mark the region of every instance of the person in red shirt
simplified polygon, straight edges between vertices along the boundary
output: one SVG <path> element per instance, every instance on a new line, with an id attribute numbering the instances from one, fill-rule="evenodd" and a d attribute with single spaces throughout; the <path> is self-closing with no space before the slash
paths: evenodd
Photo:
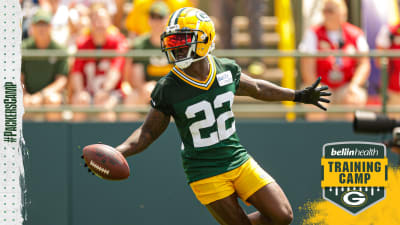
<path id="1" fill-rule="evenodd" d="M 321 83 L 327 85 L 332 91 L 332 104 L 359 106 L 365 105 L 367 98 L 367 93 L 364 86 L 369 76 L 370 70 L 370 62 L 368 57 L 357 58 L 328 56 L 323 58 L 301 58 L 301 73 L 304 85 L 308 86 L 314 81 L 316 76 L 322 76 Z M 307 30 L 301 43 L 299 49 L 304 52 L 311 53 L 315 53 L 319 51 L 324 51 L 341 50 L 345 53 L 367 53 L 369 48 L 363 33 L 361 29 L 346 22 L 347 18 L 347 8 L 344 0 L 324 0 L 323 5 L 323 23 L 308 30 Z M 307 119 L 312 119 L 317 120 L 326 119 L 327 114 L 308 114 Z M 352 117 L 352 113 L 345 117 Z"/>
<path id="2" fill-rule="evenodd" d="M 388 104 L 395 105 L 400 105 L 400 58 L 389 58 L 388 71 L 389 78 L 388 81 Z M 379 32 L 376 39 L 376 48 L 381 49 L 400 50 L 400 23 L 395 25 L 387 25 L 382 27 Z M 399 115 L 392 115 L 398 118 L 399 118 Z"/>
<path id="3" fill-rule="evenodd" d="M 97 106 L 103 106 L 111 111 L 99 114 L 99 119 L 105 121 L 114 121 L 116 117 L 115 113 L 110 110 L 122 100 L 123 94 L 121 89 L 122 73 L 125 61 L 125 57 L 116 57 L 114 58 L 77 58 L 73 65 L 70 79 L 72 95 L 71 96 L 71 104 L 80 106 L 87 105 L 92 103 Z M 127 43 L 125 38 L 116 28 L 112 26 L 110 17 L 105 7 L 102 4 L 96 3 L 91 6 L 90 17 L 91 22 L 90 33 L 82 37 L 77 40 L 77 46 L 78 50 L 96 49 L 115 50 L 122 53 L 128 49 Z M 74 120 L 81 120 L 86 119 L 86 115 L 81 113 L 75 113 Z"/>

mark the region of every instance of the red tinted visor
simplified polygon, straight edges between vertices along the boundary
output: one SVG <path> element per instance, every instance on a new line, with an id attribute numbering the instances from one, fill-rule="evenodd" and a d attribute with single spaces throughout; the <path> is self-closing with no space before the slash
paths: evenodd
<path id="1" fill-rule="evenodd" d="M 179 33 L 177 34 L 172 34 L 164 37 L 163 42 L 163 46 L 168 49 L 175 48 L 181 48 L 188 47 L 189 44 L 191 44 L 193 34 L 191 33 Z"/>

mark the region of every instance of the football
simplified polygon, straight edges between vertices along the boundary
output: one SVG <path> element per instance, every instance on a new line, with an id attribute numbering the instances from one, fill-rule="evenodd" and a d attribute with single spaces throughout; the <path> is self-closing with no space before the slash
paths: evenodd
<path id="1" fill-rule="evenodd" d="M 83 152 L 83 157 L 86 164 L 90 169 L 94 173 L 98 176 L 104 179 L 111 180 L 122 180 L 128 178 L 130 174 L 130 169 L 128 164 L 124 156 L 114 148 L 110 146 L 103 144 L 93 144 L 84 147 Z"/>

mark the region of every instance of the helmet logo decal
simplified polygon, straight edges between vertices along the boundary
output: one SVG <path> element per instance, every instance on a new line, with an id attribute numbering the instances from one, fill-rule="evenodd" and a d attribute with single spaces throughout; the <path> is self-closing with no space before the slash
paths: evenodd
<path id="1" fill-rule="evenodd" d="M 211 20 L 207 14 L 202 11 L 200 11 L 200 10 L 196 12 L 196 17 L 201 21 L 202 21 L 206 22 L 211 21 Z"/>
<path id="2" fill-rule="evenodd" d="M 166 26 L 166 31 L 167 33 L 171 32 L 175 32 L 173 31 L 180 29 L 179 24 L 174 24 L 176 25 L 171 25 L 167 27 Z"/>

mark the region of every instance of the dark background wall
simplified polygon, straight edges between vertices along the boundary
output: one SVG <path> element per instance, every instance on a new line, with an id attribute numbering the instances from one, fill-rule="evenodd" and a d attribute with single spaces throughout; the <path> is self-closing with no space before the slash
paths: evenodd
<path id="1" fill-rule="evenodd" d="M 195 198 L 186 182 L 180 160 L 180 140 L 175 125 L 172 123 L 163 135 L 144 152 L 128 159 L 131 167 L 131 175 L 128 180 L 116 182 L 103 180 L 88 174 L 82 166 L 83 162 L 80 158 L 82 147 L 99 141 L 114 146 L 122 142 L 141 123 L 39 123 L 25 122 L 23 127 L 26 146 L 29 152 L 29 157 L 25 162 L 29 201 L 27 225 L 164 225 L 168 224 L 179 225 L 209 225 L 217 224 L 202 205 Z M 289 123 L 282 121 L 255 120 L 250 121 L 238 120 L 237 129 L 242 143 L 261 166 L 273 176 L 281 186 L 291 202 L 295 217 L 293 224 L 300 224 L 302 216 L 298 208 L 307 201 L 321 198 L 320 178 L 321 174 L 320 162 L 323 144 L 328 142 L 347 141 L 381 141 L 383 136 L 357 135 L 352 132 L 351 123 L 341 122 L 312 123 L 302 122 Z M 391 163 L 397 163 L 398 157 L 388 150 L 388 158 Z M 247 212 L 254 211 L 252 207 L 244 207 Z"/>

